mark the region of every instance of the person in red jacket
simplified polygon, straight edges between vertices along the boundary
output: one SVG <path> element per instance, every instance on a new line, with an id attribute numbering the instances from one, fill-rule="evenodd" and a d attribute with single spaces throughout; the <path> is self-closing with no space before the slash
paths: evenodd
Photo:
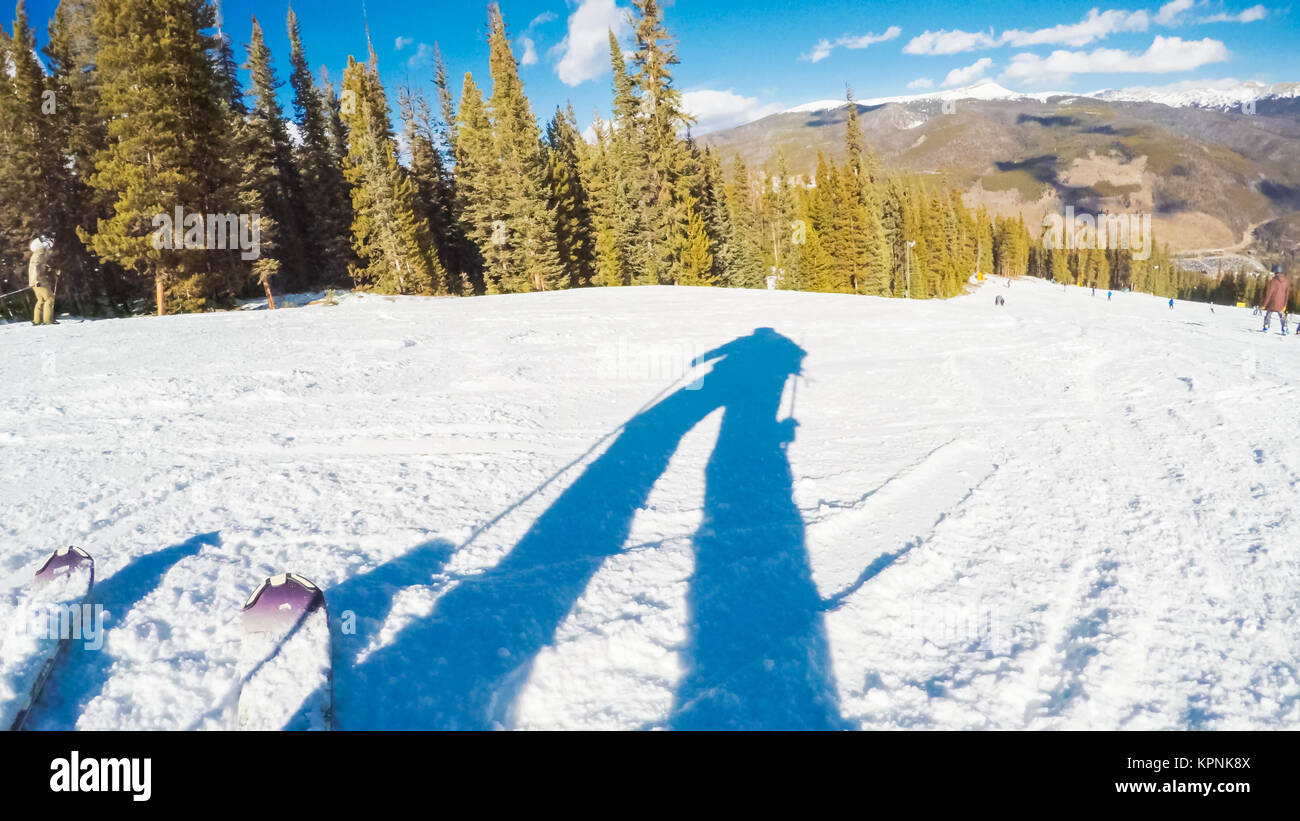
<path id="1" fill-rule="evenodd" d="M 1268 284 L 1263 302 L 1261 306 L 1265 314 L 1263 331 L 1268 332 L 1271 313 L 1277 313 L 1280 317 L 1283 336 L 1287 333 L 1288 284 L 1280 265 L 1275 265 L 1273 269 L 1273 277 Z"/>

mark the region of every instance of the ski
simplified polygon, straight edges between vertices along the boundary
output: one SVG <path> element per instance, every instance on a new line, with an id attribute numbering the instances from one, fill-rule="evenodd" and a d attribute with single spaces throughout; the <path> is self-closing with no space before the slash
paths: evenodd
<path id="1" fill-rule="evenodd" d="M 267 579 L 251 594 L 242 610 L 242 639 L 239 658 L 239 691 L 236 726 L 241 730 L 331 730 L 333 713 L 331 646 L 328 612 L 323 594 L 313 583 L 296 574 L 286 573 Z"/>
<path id="2" fill-rule="evenodd" d="M 35 574 L 29 588 L 11 600 L 15 614 L 0 641 L 0 726 L 13 731 L 22 730 L 58 659 L 70 641 L 85 638 L 87 631 L 94 631 L 96 626 L 85 624 L 91 615 L 86 613 L 86 603 L 94 583 L 94 561 L 88 553 L 77 547 L 59 549 L 47 559 Z"/>

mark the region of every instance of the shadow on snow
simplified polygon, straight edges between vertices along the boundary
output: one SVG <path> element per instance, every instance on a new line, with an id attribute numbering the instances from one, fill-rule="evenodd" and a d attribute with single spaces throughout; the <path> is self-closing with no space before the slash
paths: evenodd
<path id="1" fill-rule="evenodd" d="M 91 702 L 103 692 L 113 672 L 113 656 L 101 650 L 87 649 L 83 642 L 71 641 L 58 662 L 59 672 L 51 677 L 32 713 L 31 724 L 50 728 L 75 729 L 77 721 Z M 102 606 L 110 621 L 100 628 L 120 627 L 143 600 L 158 589 L 167 573 L 184 559 L 197 555 L 203 546 L 220 546 L 220 533 L 212 532 L 193 536 L 184 542 L 136 558 L 104 581 L 95 584 L 87 603 Z"/>
<path id="2" fill-rule="evenodd" d="M 630 420 L 616 439 L 535 522 L 504 559 L 485 573 L 461 580 L 438 600 L 433 613 L 403 628 L 391 642 L 353 665 L 357 650 L 369 645 L 402 587 L 433 583 L 455 548 L 445 541 L 434 542 L 328 591 L 332 613 L 368 614 L 353 636 L 339 637 L 347 652 L 336 667 L 336 717 L 344 729 L 484 729 L 509 725 L 510 711 L 539 651 L 553 642 L 557 630 L 604 561 L 622 550 L 633 521 L 684 436 L 714 410 L 725 410 L 719 435 L 707 466 L 704 519 L 695 537 L 696 563 L 688 594 L 688 637 L 683 652 L 685 667 L 666 725 L 675 729 L 722 728 L 834 729 L 843 727 L 831 670 L 820 599 L 813 584 L 785 446 L 793 439 L 795 420 L 777 420 L 785 383 L 800 371 L 805 351 L 771 328 L 760 328 L 701 357 L 698 363 L 714 362 L 712 372 Z"/>

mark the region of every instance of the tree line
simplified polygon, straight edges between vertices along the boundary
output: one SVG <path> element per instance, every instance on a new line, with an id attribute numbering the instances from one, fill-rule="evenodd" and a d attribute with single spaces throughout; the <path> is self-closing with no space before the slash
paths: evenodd
<path id="1" fill-rule="evenodd" d="M 572 107 L 557 109 L 542 128 L 525 93 L 504 18 L 496 5 L 488 6 L 489 89 L 467 72 L 456 90 L 438 53 L 432 95 L 408 86 L 396 89 L 396 118 L 372 45 L 364 62 L 350 56 L 339 83 L 311 72 L 293 8 L 288 10 L 290 112 L 281 107 L 279 74 L 256 17 L 241 63 L 209 0 L 62 0 L 51 20 L 42 64 L 22 1 L 10 34 L 1 29 L 0 124 L 0 288 L 21 287 L 27 245 L 35 235 L 54 238 L 61 297 L 83 313 L 177 312 L 221 309 L 250 294 L 355 287 L 387 294 L 468 295 L 643 284 L 767 287 L 919 298 L 956 296 L 974 272 L 1038 276 L 1163 293 L 1178 286 L 1166 249 L 1144 263 L 1120 252 L 1045 250 L 1033 241 L 1024 222 L 965 207 L 960 190 L 930 176 L 884 169 L 864 138 L 850 91 L 841 163 L 819 156 L 815 170 L 793 175 L 780 154 L 769 167 L 750 169 L 738 155 L 725 160 L 690 136 L 692 122 L 671 74 L 679 61 L 658 0 L 632 0 L 632 50 L 609 34 L 613 100 L 607 118 L 597 113 L 585 138 Z M 185 214 L 258 214 L 258 256 L 216 249 L 200 224 L 188 241 L 157 247 L 157 218 Z"/>

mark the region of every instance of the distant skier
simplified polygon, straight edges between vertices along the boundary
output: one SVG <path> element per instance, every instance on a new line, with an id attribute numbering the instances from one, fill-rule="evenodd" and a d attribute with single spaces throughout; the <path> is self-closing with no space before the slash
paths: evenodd
<path id="1" fill-rule="evenodd" d="M 1175 303 L 1173 298 L 1171 297 L 1169 301 L 1168 305 L 1171 310 L 1174 308 Z"/>
<path id="2" fill-rule="evenodd" d="M 53 319 L 54 313 L 54 297 L 58 275 L 51 262 L 52 251 L 54 245 L 53 240 L 45 237 L 33 239 L 29 247 L 32 253 L 29 265 L 29 285 L 36 297 L 33 321 L 33 325 L 45 325 L 56 324 Z"/>
<path id="3" fill-rule="evenodd" d="M 1264 313 L 1264 323 L 1262 331 L 1266 333 L 1269 329 L 1271 315 L 1276 312 L 1280 317 L 1283 336 L 1287 334 L 1287 322 L 1288 284 L 1281 265 L 1274 265 L 1273 270 L 1273 278 L 1269 281 L 1263 302 L 1260 306 Z"/>
<path id="4" fill-rule="evenodd" d="M 1108 290 L 1107 295 L 1107 301 L 1111 301 L 1113 291 Z"/>

